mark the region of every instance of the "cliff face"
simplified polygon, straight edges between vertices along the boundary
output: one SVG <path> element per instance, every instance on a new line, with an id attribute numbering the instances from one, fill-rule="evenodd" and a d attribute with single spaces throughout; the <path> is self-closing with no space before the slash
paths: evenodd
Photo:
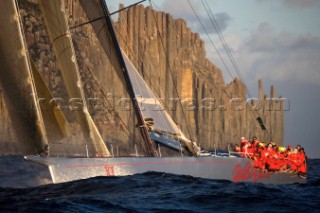
<path id="1" fill-rule="evenodd" d="M 228 143 L 238 143 L 241 136 L 250 137 L 256 135 L 260 140 L 264 141 L 268 139 L 268 134 L 260 128 L 256 118 L 261 117 L 274 140 L 281 145 L 283 138 L 284 116 L 281 110 L 282 102 L 270 102 L 262 89 L 262 82 L 259 82 L 259 104 L 258 110 L 252 110 L 252 105 L 247 105 L 245 86 L 238 78 L 226 85 L 220 69 L 207 59 L 203 42 L 198 34 L 192 32 L 185 21 L 181 19 L 174 20 L 170 14 L 154 11 L 150 7 L 145 8 L 140 5 L 120 13 L 115 27 L 120 45 L 127 54 L 148 84 L 164 103 L 167 110 L 186 135 L 199 143 L 202 148 L 210 149 L 217 148 L 226 149 Z M 92 106 L 89 110 L 103 138 L 109 147 L 112 143 L 118 145 L 114 152 L 128 147 L 126 141 L 139 141 L 141 138 L 135 126 L 136 122 L 133 110 L 125 110 L 115 111 L 114 108 L 127 108 L 128 101 L 121 103 L 115 101 L 121 98 L 128 98 L 126 90 L 112 68 L 112 63 L 103 50 L 90 24 L 71 31 L 84 90 L 87 99 L 92 98 Z M 39 7 L 36 0 L 19 1 L 20 13 L 23 23 L 25 38 L 30 56 L 54 97 L 68 99 L 59 66 L 53 53 L 50 40 L 41 16 Z M 1 147 L 5 147 L 17 140 L 10 119 L 6 105 L 0 91 L 0 139 Z M 79 1 L 71 0 L 64 0 L 65 11 L 70 27 L 88 21 Z M 67 120 L 72 122 L 74 118 L 64 111 Z M 91 109 L 100 105 L 104 110 L 97 110 Z M 271 97 L 275 97 L 275 91 L 273 87 Z M 135 150 L 128 150 L 126 154 L 130 153 Z"/>
<path id="2" fill-rule="evenodd" d="M 199 142 L 202 147 L 211 149 L 215 146 L 219 148 L 226 148 L 228 143 L 238 143 L 241 136 L 250 137 L 256 136 L 262 141 L 266 141 L 271 138 L 279 144 L 283 143 L 283 120 L 282 101 L 268 101 L 262 88 L 262 80 L 259 87 L 260 98 L 257 103 L 260 107 L 253 107 L 247 99 L 245 85 L 238 78 L 226 85 L 220 69 L 207 59 L 203 42 L 197 33 L 192 32 L 183 19 L 175 19 L 169 14 L 152 10 L 150 7 L 145 8 L 140 5 L 120 13 L 116 27 L 119 42 L 135 65 L 140 70 L 148 83 L 164 101 L 172 116 L 181 127 L 183 131 L 193 139 Z M 257 117 L 261 117 L 269 133 L 262 131 L 257 121 Z M 172 103 L 172 98 L 180 98 L 182 106 L 176 103 Z M 275 92 L 272 88 L 271 97 L 275 98 Z"/>

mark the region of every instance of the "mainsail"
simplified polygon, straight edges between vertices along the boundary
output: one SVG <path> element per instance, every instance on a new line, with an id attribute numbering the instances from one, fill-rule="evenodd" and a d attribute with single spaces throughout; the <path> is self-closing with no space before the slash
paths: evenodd
<path id="1" fill-rule="evenodd" d="M 1 79 L 1 84 L 5 100 L 7 104 L 9 113 L 17 136 L 17 147 L 14 148 L 21 151 L 17 152 L 27 153 L 42 152 L 48 143 L 41 113 L 38 101 L 38 96 L 34 86 L 34 82 L 31 71 L 31 64 L 28 55 L 28 51 L 25 42 L 24 34 L 22 30 L 20 17 L 15 0 L 9 0 L 7 1 L 3 1 L 0 10 L 0 27 L 1 31 L 0 36 L 0 51 L 1 55 L 0 59 L 0 63 L 2 67 L 0 70 Z"/>
<path id="2" fill-rule="evenodd" d="M 69 97 L 76 101 L 78 106 L 73 110 L 81 129 L 81 131 L 84 135 L 84 140 L 91 141 L 97 151 L 104 156 L 110 156 L 110 153 L 107 148 L 89 114 L 87 108 L 87 106 L 83 90 L 75 53 L 71 37 L 68 29 L 69 29 L 64 8 L 64 1 L 53 1 L 41 0 L 39 3 L 41 7 L 50 38 L 52 42 L 53 49 L 58 61 L 63 77 Z M 79 104 L 83 103 L 83 106 L 79 106 Z"/>

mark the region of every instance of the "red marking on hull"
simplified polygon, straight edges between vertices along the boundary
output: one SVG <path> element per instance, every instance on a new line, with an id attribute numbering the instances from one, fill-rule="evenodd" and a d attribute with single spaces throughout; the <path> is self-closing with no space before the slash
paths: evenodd
<path id="1" fill-rule="evenodd" d="M 231 162 L 140 162 L 138 163 L 121 163 L 111 164 L 108 166 L 135 166 L 154 165 L 173 165 L 194 164 L 204 164 L 208 165 L 217 164 L 234 164 Z M 97 167 L 104 167 L 107 165 L 105 164 L 93 164 L 91 165 L 83 165 L 67 166 L 64 168 L 80 168 Z"/>
<path id="2" fill-rule="evenodd" d="M 254 169 L 253 165 L 249 162 L 247 162 L 245 166 L 242 168 L 240 163 L 237 164 L 234 169 L 232 173 L 233 175 L 233 180 L 234 182 L 238 182 L 248 180 L 253 180 L 253 182 L 257 182 L 260 179 L 264 178 L 268 178 L 272 175 L 269 173 L 265 173 L 260 170 L 256 169 Z"/>
<path id="3" fill-rule="evenodd" d="M 107 176 L 114 176 L 115 172 L 114 174 L 114 166 L 105 165 L 104 168 L 106 172 Z"/>

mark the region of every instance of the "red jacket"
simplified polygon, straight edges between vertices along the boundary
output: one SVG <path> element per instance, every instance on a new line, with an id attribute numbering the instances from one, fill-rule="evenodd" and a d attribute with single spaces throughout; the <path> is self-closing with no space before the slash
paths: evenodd
<path id="1" fill-rule="evenodd" d="M 290 153 L 287 158 L 288 159 L 288 163 L 290 166 L 292 170 L 297 170 L 297 166 L 296 163 L 298 159 L 298 154 L 296 153 Z"/>
<path id="2" fill-rule="evenodd" d="M 247 153 L 251 152 L 249 150 L 249 148 L 251 145 L 251 143 L 250 142 L 246 140 L 242 140 L 241 143 L 241 152 Z M 243 156 L 245 155 L 243 154 L 242 154 Z M 247 157 L 246 155 L 245 157 Z"/>
<path id="3" fill-rule="evenodd" d="M 306 173 L 307 169 L 305 159 L 305 155 L 304 153 L 300 151 L 299 153 L 298 151 L 297 157 L 296 164 L 295 162 L 298 172 L 301 172 Z"/>

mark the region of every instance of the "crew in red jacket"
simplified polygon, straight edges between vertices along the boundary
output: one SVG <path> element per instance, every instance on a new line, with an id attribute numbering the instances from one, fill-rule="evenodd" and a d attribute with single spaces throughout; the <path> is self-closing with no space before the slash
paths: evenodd
<path id="1" fill-rule="evenodd" d="M 279 162 L 280 166 L 279 164 L 281 170 L 283 170 L 287 169 L 287 161 L 285 160 L 286 156 L 286 148 L 284 147 L 280 147 L 278 148 L 280 159 L 279 157 Z"/>
<path id="2" fill-rule="evenodd" d="M 241 151 L 239 146 L 240 145 L 236 144 L 235 143 L 233 151 L 236 152 L 240 152 Z"/>
<path id="3" fill-rule="evenodd" d="M 251 156 L 254 156 L 255 153 L 259 142 L 257 139 L 258 138 L 254 136 L 250 144 L 250 146 L 248 150 L 249 153 L 251 153 Z"/>
<path id="4" fill-rule="evenodd" d="M 250 153 L 252 152 L 249 152 L 249 147 L 250 149 L 251 143 L 247 140 L 244 138 L 246 137 L 242 137 L 241 140 L 241 152 L 245 153 L 240 155 L 244 157 L 250 157 Z"/>
<path id="5" fill-rule="evenodd" d="M 288 145 L 287 149 L 285 153 L 285 157 L 288 157 L 293 150 L 291 145 Z"/>
<path id="6" fill-rule="evenodd" d="M 261 153 L 261 159 L 262 167 L 263 171 L 265 169 L 269 169 L 270 163 L 271 163 L 270 159 L 274 154 L 273 145 L 270 143 L 268 143 L 267 148 L 263 151 Z"/>
<path id="7" fill-rule="evenodd" d="M 254 158 L 255 162 L 254 160 L 254 167 L 257 168 L 264 169 L 264 165 L 263 160 L 261 156 L 262 156 L 262 152 L 264 151 L 264 144 L 260 142 L 259 142 L 257 146 L 257 147 Z"/>
<path id="8" fill-rule="evenodd" d="M 297 159 L 296 163 L 297 171 L 302 173 L 306 173 L 307 169 L 306 164 L 306 157 L 304 151 L 301 147 L 300 145 L 296 145 L 298 146 L 296 147 L 298 151 L 297 155 Z"/>
<path id="9" fill-rule="evenodd" d="M 258 145 L 260 141 L 258 140 L 256 136 L 254 136 L 252 141 L 252 145 L 253 147 L 257 147 L 257 145 Z"/>
<path id="10" fill-rule="evenodd" d="M 280 153 L 278 151 L 278 147 L 276 145 L 272 145 L 274 146 L 272 147 L 274 152 L 270 155 L 269 156 L 269 170 L 273 171 L 277 171 L 280 170 Z"/>
<path id="11" fill-rule="evenodd" d="M 296 165 L 298 158 L 298 151 L 299 150 L 295 149 L 288 155 L 287 160 L 288 158 L 288 164 L 291 170 L 297 171 L 297 167 Z"/>

